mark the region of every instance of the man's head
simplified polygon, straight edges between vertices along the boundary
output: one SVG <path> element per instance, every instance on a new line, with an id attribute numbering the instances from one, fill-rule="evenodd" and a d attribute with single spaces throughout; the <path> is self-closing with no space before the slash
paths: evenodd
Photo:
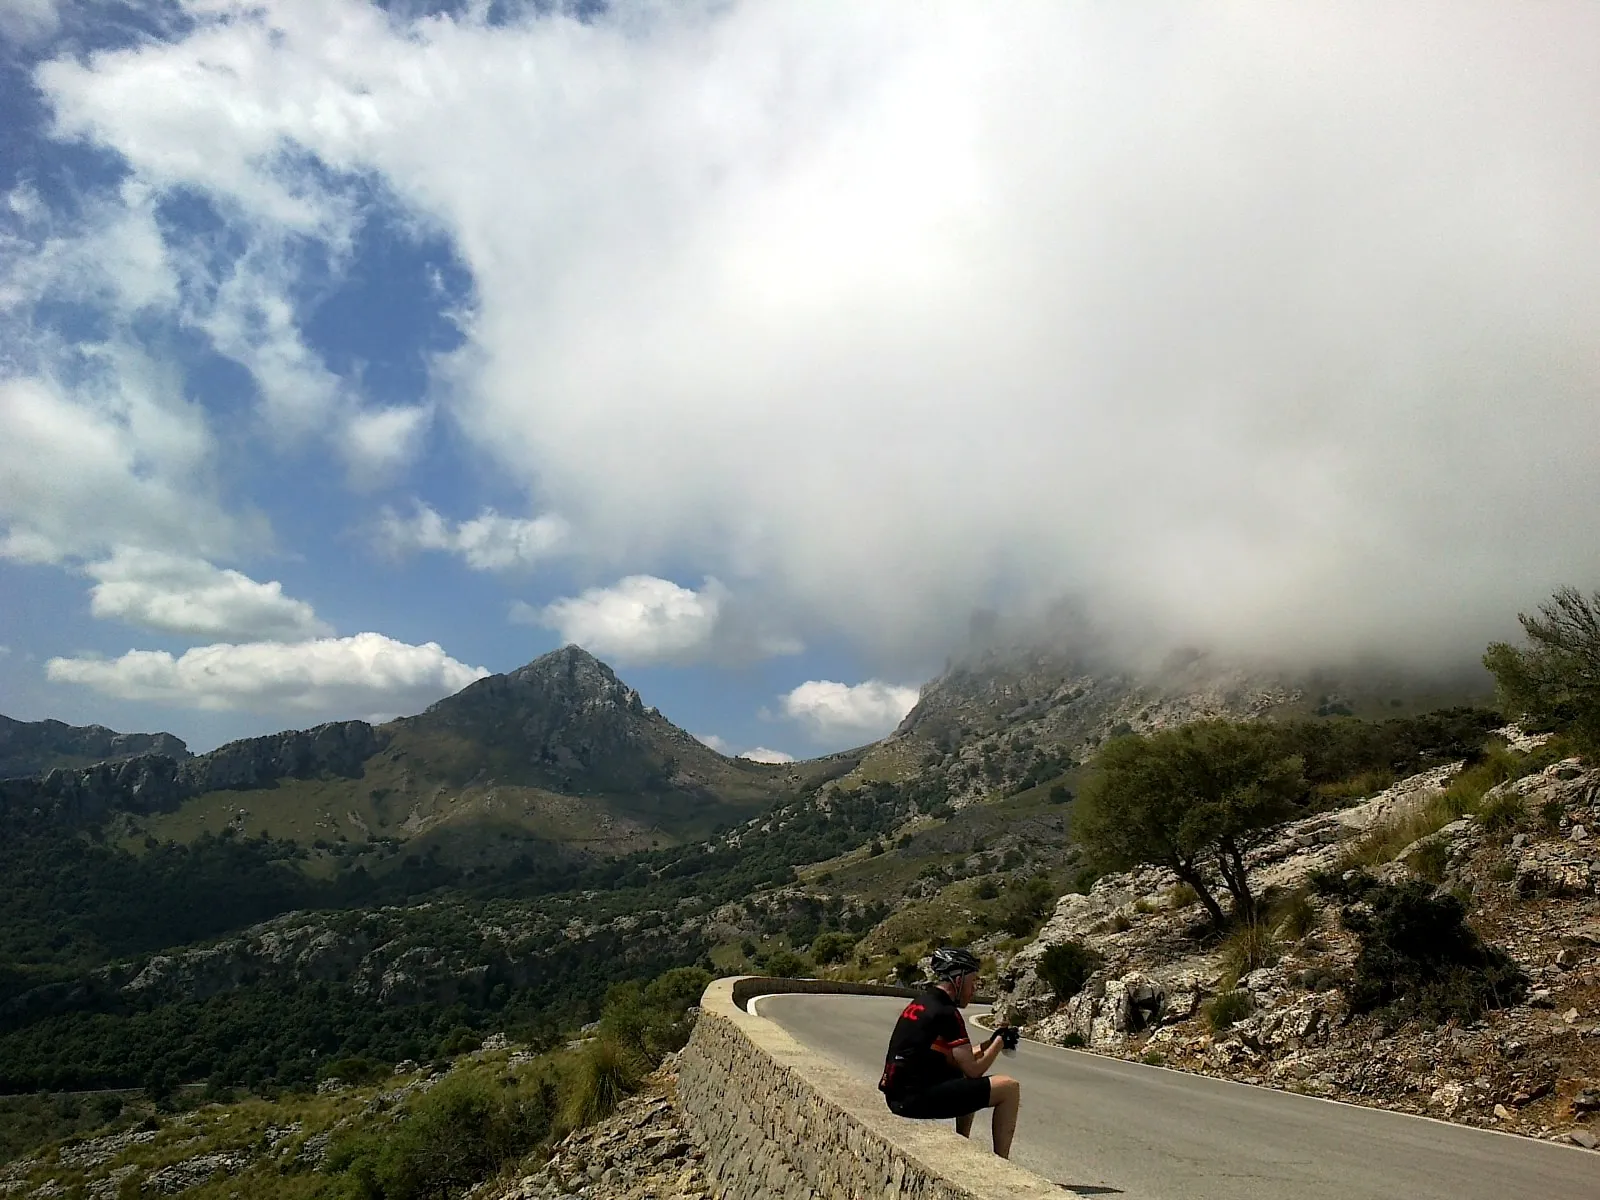
<path id="1" fill-rule="evenodd" d="M 978 958 L 967 949 L 946 947 L 936 950 L 932 956 L 931 969 L 941 988 L 949 994 L 959 1007 L 964 1007 L 970 1003 L 976 990 L 978 972 L 981 964 Z"/>

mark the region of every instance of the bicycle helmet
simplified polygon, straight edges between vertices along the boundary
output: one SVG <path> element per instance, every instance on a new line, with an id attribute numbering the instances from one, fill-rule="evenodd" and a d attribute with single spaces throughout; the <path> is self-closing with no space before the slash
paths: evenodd
<path id="1" fill-rule="evenodd" d="M 976 973 L 980 968 L 980 960 L 969 951 L 963 948 L 944 947 L 935 951 L 931 957 L 931 971 L 936 978 L 947 981 L 956 979 L 964 975 Z"/>

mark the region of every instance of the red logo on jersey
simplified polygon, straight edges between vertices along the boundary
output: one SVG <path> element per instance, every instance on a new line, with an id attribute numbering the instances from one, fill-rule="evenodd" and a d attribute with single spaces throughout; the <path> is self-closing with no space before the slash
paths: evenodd
<path id="1" fill-rule="evenodd" d="M 914 1001 L 903 1010 L 902 1019 L 915 1020 L 919 1018 L 926 1010 L 924 1004 Z"/>

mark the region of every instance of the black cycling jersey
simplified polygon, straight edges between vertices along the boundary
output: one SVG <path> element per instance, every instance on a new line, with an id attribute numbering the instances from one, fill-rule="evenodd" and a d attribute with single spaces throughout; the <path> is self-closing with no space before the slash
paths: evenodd
<path id="1" fill-rule="evenodd" d="M 955 1079 L 965 1078 L 965 1074 L 953 1059 L 953 1048 L 970 1044 L 965 1022 L 955 1001 L 940 988 L 930 988 L 908 1004 L 894 1027 L 879 1088 L 891 1100 Z"/>

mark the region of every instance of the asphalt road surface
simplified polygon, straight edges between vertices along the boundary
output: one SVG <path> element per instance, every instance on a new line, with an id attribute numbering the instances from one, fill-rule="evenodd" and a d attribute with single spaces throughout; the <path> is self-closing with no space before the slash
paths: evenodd
<path id="1" fill-rule="evenodd" d="M 1190 1200 L 1399 1200 L 1600 1200 L 1600 1153 L 1130 1063 L 1024 1041 L 1014 1056 L 1001 1055 L 991 1073 L 1013 1075 L 1023 1083 L 1022 1109 L 1012 1160 L 1080 1194 L 1169 1197 Z M 781 995 L 762 998 L 756 1010 L 802 1042 L 875 1085 L 890 1031 L 903 1001 L 878 997 Z M 980 1115 L 972 1132 L 975 1143 L 989 1146 L 987 1118 Z"/>

